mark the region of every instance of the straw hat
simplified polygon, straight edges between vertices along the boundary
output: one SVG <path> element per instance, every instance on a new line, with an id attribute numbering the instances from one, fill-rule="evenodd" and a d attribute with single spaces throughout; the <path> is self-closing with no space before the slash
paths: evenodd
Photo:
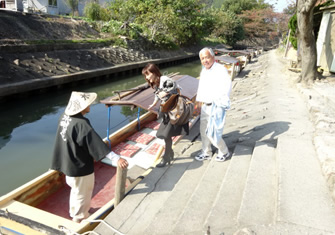
<path id="1" fill-rule="evenodd" d="M 94 102 L 97 97 L 97 94 L 95 93 L 89 93 L 79 92 L 73 91 L 70 98 L 69 102 L 65 110 L 65 114 L 71 116 L 79 113 L 84 110 L 90 105 Z"/>

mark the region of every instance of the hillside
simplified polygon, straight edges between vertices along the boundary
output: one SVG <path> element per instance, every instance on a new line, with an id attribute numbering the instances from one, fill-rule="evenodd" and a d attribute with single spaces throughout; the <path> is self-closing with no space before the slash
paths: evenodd
<path id="1" fill-rule="evenodd" d="M 135 41 L 123 39 L 128 48 L 115 47 L 105 42 L 101 43 L 94 42 L 68 43 L 63 40 L 82 40 L 109 39 L 109 35 L 105 35 L 96 31 L 93 27 L 83 20 L 47 15 L 39 15 L 16 12 L 5 11 L 1 11 L 0 18 L 0 53 L 0 85 L 11 84 L 18 82 L 55 76 L 60 75 L 66 75 L 84 71 L 114 66 L 118 64 L 129 63 L 139 61 L 185 55 L 189 53 L 197 53 L 201 47 L 194 46 L 177 50 L 170 51 L 166 50 L 156 50 L 154 46 L 144 39 Z M 32 45 L 28 45 L 25 40 L 55 40 L 56 43 L 46 44 L 41 41 Z"/>
<path id="2" fill-rule="evenodd" d="M 111 39 L 110 35 L 104 34 L 97 31 L 90 24 L 83 20 L 58 16 L 33 14 L 18 12 L 6 11 L 0 10 L 0 21 L 0 85 L 13 84 L 30 80 L 51 77 L 59 75 L 66 75 L 84 71 L 109 67 L 121 64 L 160 58 L 170 58 L 176 56 L 182 56 L 191 53 L 196 55 L 204 45 L 194 45 L 176 50 L 166 50 L 158 49 L 148 41 L 144 39 L 133 41 L 123 38 L 118 38 L 127 44 L 128 49 L 113 46 L 105 40 L 103 43 L 92 42 L 93 40 L 102 39 Z M 257 46 L 268 46 L 265 40 L 258 41 L 254 40 L 257 44 L 248 43 L 248 45 Z M 70 43 L 65 40 L 83 40 L 83 42 Z M 28 44 L 27 40 L 35 40 L 35 44 Z M 249 38 L 248 42 L 253 42 Z"/>
<path id="3" fill-rule="evenodd" d="M 42 39 L 57 40 L 92 39 L 101 38 L 102 36 L 85 21 L 78 19 L 48 15 L 41 15 L 8 11 L 1 11 L 0 18 L 0 34 L 1 44 L 8 43 L 17 43 L 23 40 L 40 40 Z"/>

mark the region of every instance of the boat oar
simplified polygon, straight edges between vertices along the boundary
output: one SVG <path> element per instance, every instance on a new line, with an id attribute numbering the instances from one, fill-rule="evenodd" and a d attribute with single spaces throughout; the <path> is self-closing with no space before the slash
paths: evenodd
<path id="1" fill-rule="evenodd" d="M 121 100 L 122 98 L 139 91 L 141 91 L 145 89 L 149 88 L 149 84 L 144 84 L 144 85 L 137 87 L 129 89 L 115 91 L 113 92 L 118 94 L 118 97 L 114 98 L 111 98 L 111 100 Z M 123 93 L 121 92 L 125 92 L 124 94 L 120 95 L 120 93 Z"/>
<path id="2" fill-rule="evenodd" d="M 138 87 L 122 90 L 113 91 L 119 96 L 117 98 L 113 98 L 110 100 L 117 101 L 115 100 L 120 100 L 125 97 L 136 92 L 141 91 L 150 87 L 149 84 L 145 84 L 143 85 Z M 179 74 L 179 72 L 174 72 L 176 73 L 172 73 L 165 75 L 169 77 L 171 77 L 170 78 Z M 121 95 L 122 92 L 127 92 Z"/>
<path id="3" fill-rule="evenodd" d="M 174 72 L 176 73 L 172 73 L 165 75 L 169 77 L 170 77 L 170 78 L 179 74 L 181 72 Z"/>

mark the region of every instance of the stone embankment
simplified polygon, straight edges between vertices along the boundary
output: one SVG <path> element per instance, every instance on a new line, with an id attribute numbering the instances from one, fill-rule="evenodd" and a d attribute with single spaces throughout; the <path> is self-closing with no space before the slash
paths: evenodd
<path id="1" fill-rule="evenodd" d="M 6 52 L 0 53 L 0 66 L 2 73 L 0 76 L 0 93 L 2 97 L 48 87 L 57 86 L 86 79 L 99 78 L 112 78 L 114 74 L 125 73 L 131 71 L 139 72 L 147 62 L 151 62 L 164 65 L 171 65 L 199 58 L 198 57 L 199 48 L 195 47 L 188 50 L 174 50 L 170 51 L 150 50 L 126 49 L 119 47 L 96 47 L 84 44 L 81 48 L 74 48 L 66 45 L 62 48 L 57 49 L 32 46 L 16 46 L 15 51 L 7 46 Z"/>

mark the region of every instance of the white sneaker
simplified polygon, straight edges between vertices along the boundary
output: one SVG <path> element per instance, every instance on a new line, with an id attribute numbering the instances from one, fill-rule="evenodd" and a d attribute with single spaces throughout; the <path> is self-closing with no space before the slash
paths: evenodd
<path id="1" fill-rule="evenodd" d="M 215 159 L 216 161 L 223 162 L 224 161 L 231 156 L 231 154 L 229 151 L 227 154 L 223 155 L 217 155 Z"/>
<path id="2" fill-rule="evenodd" d="M 211 157 L 202 153 L 199 154 L 194 158 L 199 161 L 210 160 L 211 158 Z"/>

